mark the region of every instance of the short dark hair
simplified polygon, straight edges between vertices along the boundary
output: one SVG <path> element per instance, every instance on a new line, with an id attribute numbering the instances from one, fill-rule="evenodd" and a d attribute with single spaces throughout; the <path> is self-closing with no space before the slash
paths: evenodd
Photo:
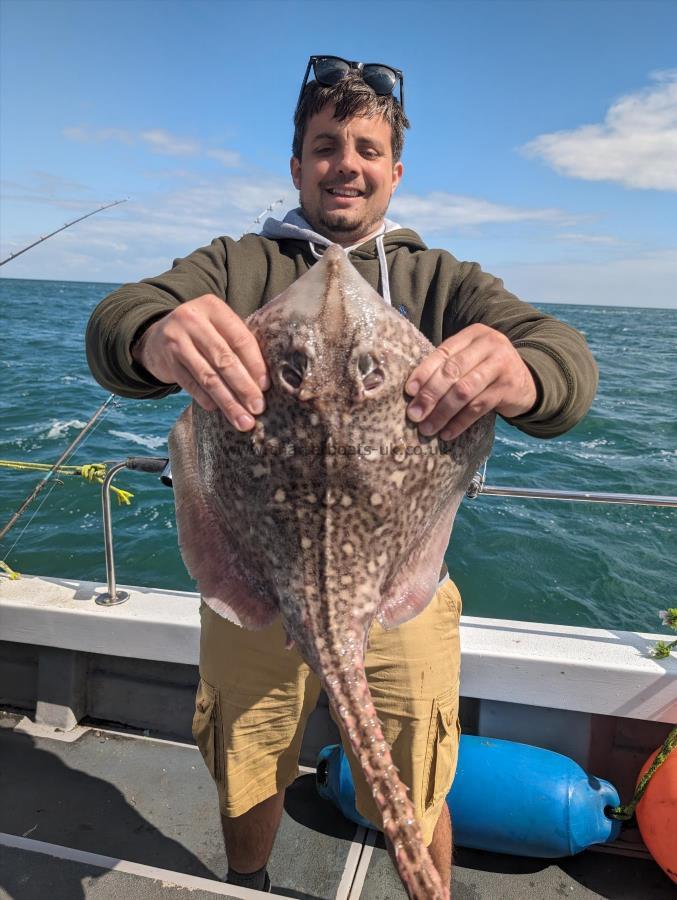
<path id="1" fill-rule="evenodd" d="M 316 115 L 327 105 L 335 105 L 335 118 L 340 121 L 357 116 L 368 118 L 381 117 L 391 126 L 391 140 L 393 161 L 397 162 L 401 158 L 404 141 L 404 130 L 411 125 L 394 95 L 377 95 L 371 87 L 365 83 L 358 73 L 351 72 L 334 85 L 324 86 L 313 80 L 307 84 L 294 114 L 294 135 L 292 149 L 293 156 L 301 160 L 302 146 L 308 122 L 312 116 Z"/>

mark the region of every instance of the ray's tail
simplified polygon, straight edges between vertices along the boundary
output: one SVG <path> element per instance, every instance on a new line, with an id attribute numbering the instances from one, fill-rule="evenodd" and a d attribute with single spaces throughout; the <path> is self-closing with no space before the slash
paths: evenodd
<path id="1" fill-rule="evenodd" d="M 425 845 L 413 805 L 393 763 L 390 748 L 385 739 L 375 710 L 365 674 L 363 661 L 359 659 L 347 666 L 331 670 L 323 677 L 323 685 L 334 708 L 339 717 L 371 789 L 378 808 L 382 815 L 384 832 L 394 848 L 399 874 L 412 900 L 450 900 L 450 889 L 443 884 Z"/>

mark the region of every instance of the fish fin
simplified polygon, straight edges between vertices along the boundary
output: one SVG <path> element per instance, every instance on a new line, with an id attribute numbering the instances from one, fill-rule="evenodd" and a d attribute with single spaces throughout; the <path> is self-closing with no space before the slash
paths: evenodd
<path id="1" fill-rule="evenodd" d="M 215 507 L 198 469 L 192 410 L 191 405 L 181 415 L 169 435 L 169 448 L 175 498 L 176 516 L 179 544 L 184 562 L 190 574 L 195 580 L 206 604 L 219 615 L 249 629 L 266 628 L 279 613 L 276 602 L 255 589 L 240 569 L 235 551 L 223 524 L 222 516 Z"/>
<path id="2" fill-rule="evenodd" d="M 413 618 L 424 610 L 432 599 L 438 587 L 440 571 L 448 544 L 453 523 L 462 495 L 461 495 L 443 515 L 427 536 L 415 546 L 410 555 L 404 562 L 389 589 L 385 591 L 376 616 L 381 625 L 387 630 L 394 628 Z"/>

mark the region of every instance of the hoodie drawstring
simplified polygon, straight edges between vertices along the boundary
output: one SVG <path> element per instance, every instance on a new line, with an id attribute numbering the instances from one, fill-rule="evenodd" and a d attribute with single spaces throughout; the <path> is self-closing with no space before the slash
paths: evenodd
<path id="1" fill-rule="evenodd" d="M 376 238 L 376 244 L 378 255 L 380 268 L 381 282 L 381 291 L 383 298 L 388 305 L 392 306 L 392 303 L 389 284 L 389 276 L 382 234 Z"/>

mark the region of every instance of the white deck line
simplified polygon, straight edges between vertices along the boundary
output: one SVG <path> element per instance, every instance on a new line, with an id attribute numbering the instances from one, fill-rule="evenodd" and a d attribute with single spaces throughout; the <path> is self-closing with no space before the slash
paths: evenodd
<path id="1" fill-rule="evenodd" d="M 660 661 L 646 655 L 655 641 L 668 635 L 596 629 L 464 616 L 460 622 L 463 657 L 461 694 L 470 697 L 677 724 L 677 655 Z M 110 608 L 95 605 L 94 596 L 105 591 L 105 586 L 94 583 L 32 577 L 13 581 L 0 578 L 0 639 L 102 654 L 197 665 L 199 650 L 199 598 L 196 594 L 129 587 L 130 601 Z"/>
<path id="2" fill-rule="evenodd" d="M 142 734 L 96 725 L 90 725 L 86 727 L 95 734 L 99 733 L 137 740 L 182 748 L 183 749 L 199 752 L 196 744 L 186 741 L 179 741 L 150 735 Z"/>
<path id="3" fill-rule="evenodd" d="M 100 733 L 109 735 L 182 748 L 198 752 L 197 744 L 187 741 L 180 741 L 102 726 L 96 725 L 77 726 L 67 733 L 53 727 L 35 723 L 25 716 L 18 721 L 13 730 L 33 736 L 71 743 L 90 731 L 96 735 Z M 316 767 L 298 764 L 299 775 L 314 775 L 317 771 Z"/>
<path id="4" fill-rule="evenodd" d="M 219 895 L 242 898 L 246 900 L 255 900 L 283 896 L 240 887 L 209 879 L 102 855 L 5 833 L 0 833 L 0 845 L 50 856 L 60 859 L 154 880 L 161 881 L 164 885 L 204 890 Z"/>
<path id="5" fill-rule="evenodd" d="M 360 858 L 353 882 L 347 900 L 359 900 L 364 884 L 378 834 L 375 830 L 369 829 L 366 834 Z"/>
<path id="6" fill-rule="evenodd" d="M 352 896 L 351 889 L 356 875 L 363 850 L 363 846 L 366 834 L 366 829 L 361 826 L 357 826 L 350 848 L 348 852 L 342 875 L 335 896 L 335 900 L 351 900 Z"/>

